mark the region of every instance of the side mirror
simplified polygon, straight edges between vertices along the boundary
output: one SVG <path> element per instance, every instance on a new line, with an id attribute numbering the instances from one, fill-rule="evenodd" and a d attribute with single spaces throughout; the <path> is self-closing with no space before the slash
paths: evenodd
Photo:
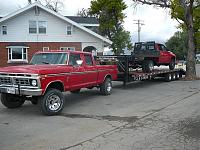
<path id="1" fill-rule="evenodd" d="M 78 66 L 81 66 L 83 62 L 83 60 L 77 60 L 76 62 Z"/>

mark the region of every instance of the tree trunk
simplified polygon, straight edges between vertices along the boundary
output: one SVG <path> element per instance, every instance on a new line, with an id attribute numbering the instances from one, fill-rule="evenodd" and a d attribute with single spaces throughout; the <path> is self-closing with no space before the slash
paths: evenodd
<path id="1" fill-rule="evenodd" d="M 186 65 L 186 78 L 191 80 L 196 78 L 196 60 L 195 56 L 196 58 L 195 48 L 194 33 L 193 20 L 192 11 L 190 7 L 191 6 L 185 6 L 185 21 L 187 28 L 188 44 L 187 62 Z"/>

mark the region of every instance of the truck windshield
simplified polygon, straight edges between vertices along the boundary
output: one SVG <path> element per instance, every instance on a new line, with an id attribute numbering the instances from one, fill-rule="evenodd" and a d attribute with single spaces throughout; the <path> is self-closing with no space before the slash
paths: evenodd
<path id="1" fill-rule="evenodd" d="M 35 54 L 30 62 L 30 64 L 35 64 L 33 65 L 40 64 L 66 64 L 67 60 L 68 60 L 68 56 L 67 53 L 37 53 L 39 54 Z"/>

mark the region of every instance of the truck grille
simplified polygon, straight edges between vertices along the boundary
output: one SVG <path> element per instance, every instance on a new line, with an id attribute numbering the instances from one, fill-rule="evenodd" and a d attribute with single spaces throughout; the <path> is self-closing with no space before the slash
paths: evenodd
<path id="1" fill-rule="evenodd" d="M 15 84 L 22 86 L 30 86 L 30 82 L 29 79 L 23 78 L 15 78 L 17 79 L 13 79 L 15 80 Z"/>
<path id="2" fill-rule="evenodd" d="M 0 84 L 10 84 L 8 85 L 12 84 L 12 81 L 10 77 L 0 77 Z"/>
<path id="3" fill-rule="evenodd" d="M 0 85 L 4 84 L 5 85 L 15 85 L 26 86 L 30 86 L 30 79 L 28 78 L 22 78 L 10 77 L 4 76 L 6 77 L 0 77 Z"/>

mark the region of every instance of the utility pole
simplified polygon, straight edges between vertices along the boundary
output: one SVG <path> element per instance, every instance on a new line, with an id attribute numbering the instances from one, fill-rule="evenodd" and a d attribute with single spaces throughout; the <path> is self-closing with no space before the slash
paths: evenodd
<path id="1" fill-rule="evenodd" d="M 141 26 L 144 25 L 145 25 L 143 20 L 137 19 L 139 20 L 134 20 L 134 24 L 137 24 L 138 26 L 138 42 L 140 42 L 140 38 Z"/>

